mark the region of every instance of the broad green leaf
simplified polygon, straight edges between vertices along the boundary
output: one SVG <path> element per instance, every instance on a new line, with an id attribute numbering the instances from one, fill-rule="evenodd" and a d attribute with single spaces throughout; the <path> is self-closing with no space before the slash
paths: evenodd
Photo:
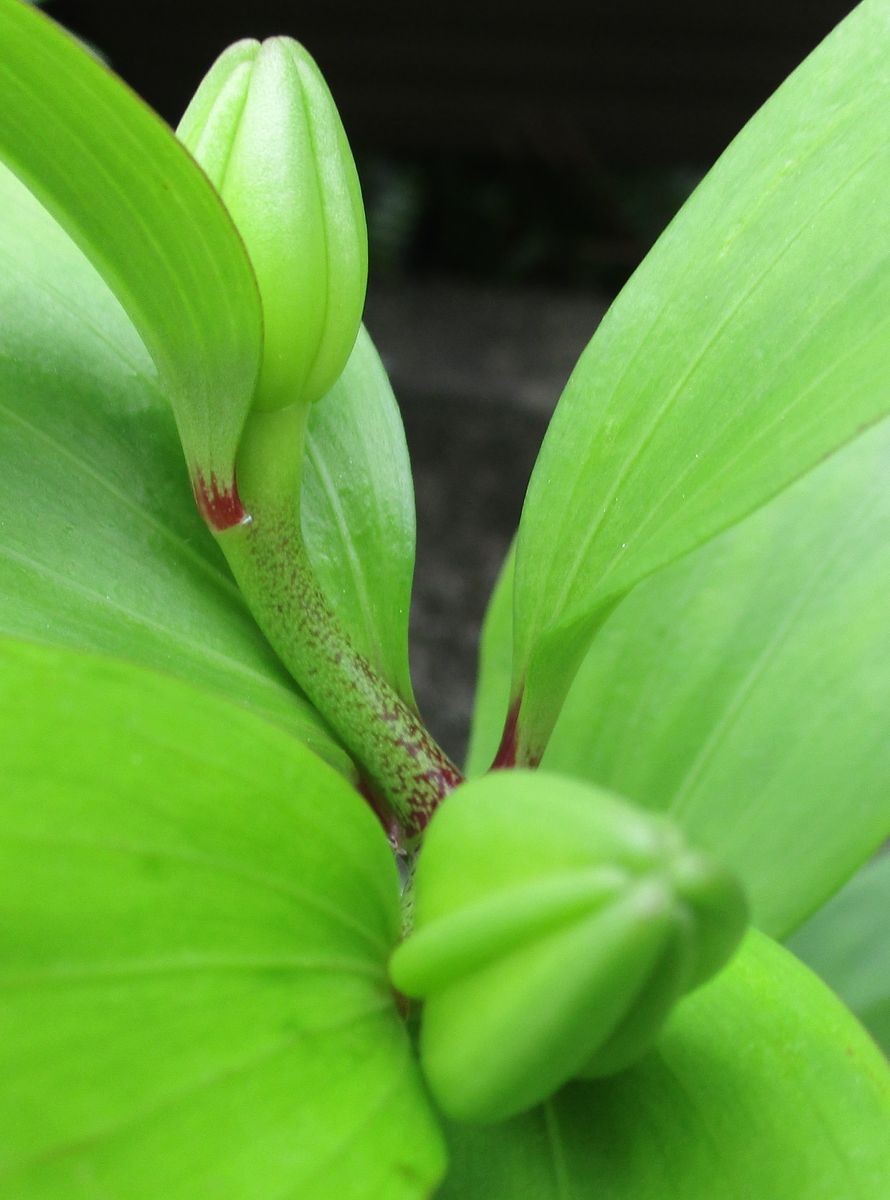
<path id="1" fill-rule="evenodd" d="M 542 751 L 571 680 L 596 628 L 615 601 L 646 576 L 741 519 L 890 409 L 890 204 L 890 142 L 886 135 L 890 116 L 890 0 L 866 0 L 801 66 L 744 129 L 675 219 L 610 310 L 580 360 L 560 401 L 531 480 L 518 538 L 515 589 L 516 623 L 513 698 L 522 696 L 520 758 L 532 762 Z"/>
<path id="2" fill-rule="evenodd" d="M 91 257 L 126 309 L 158 364 L 164 391 L 172 396 L 192 469 L 230 477 L 236 442 L 249 404 L 259 358 L 260 316 L 255 284 L 244 250 L 218 197 L 170 131 L 119 82 L 49 22 L 22 12 L 20 5 L 0 0 L 0 154 L 23 178 Z M 331 398 L 313 413 L 306 518 L 313 559 L 363 650 L 410 699 L 406 642 L 413 549 L 413 512 L 404 439 L 385 374 L 367 338 Z M 346 580 L 360 589 L 346 599 Z M 207 449 L 197 462 L 194 447 Z M 373 463 L 373 474 L 358 470 Z"/>
<path id="3" fill-rule="evenodd" d="M 408 663 L 408 625 L 415 550 L 415 524 L 411 470 L 400 414 L 384 367 L 366 330 L 362 328 L 345 370 L 330 392 L 310 409 L 302 498 L 302 524 L 313 567 L 322 587 L 358 649 L 410 704 L 413 700 Z"/>
<path id="4" fill-rule="evenodd" d="M 636 1067 L 605 1082 L 571 1085 L 545 1106 L 496 1128 L 449 1127 L 451 1169 L 439 1196 L 449 1200 L 686 1200 L 881 1200 L 890 1172 L 890 1073 L 876 1047 L 836 998 L 786 951 L 754 933 L 732 965 L 715 980 L 682 1002 L 657 1050 Z"/>
<path id="5" fill-rule="evenodd" d="M 228 214 L 207 179 L 164 123 L 79 44 L 43 15 L 13 0 L 0 0 L 0 159 L 17 172 L 88 255 L 123 304 L 157 364 L 167 395 L 174 405 L 191 471 L 230 481 L 238 437 L 251 402 L 261 349 L 261 307 L 249 261 Z"/>
<path id="6" fill-rule="evenodd" d="M 14 177 L 0 167 L 0 490 L 0 633 L 103 652 L 149 665 L 219 691 L 284 726 L 346 772 L 351 765 L 270 650 L 245 607 L 218 550 L 195 510 L 173 421 L 148 355 L 118 303 L 74 244 Z"/>
<path id="7" fill-rule="evenodd" d="M 68 651 L 5 642 L 0 653 L 0 736 L 5 783 L 0 796 L 0 1179 L 0 1193 L 18 1200 L 89 1200 L 110 1195 L 135 1200 L 259 1200 L 303 1196 L 327 1200 L 412 1199 L 428 1196 L 443 1167 L 440 1141 L 387 980 L 386 958 L 399 933 L 398 880 L 387 842 L 371 811 L 340 777 L 287 735 L 223 700 L 146 670 Z"/>
<path id="8" fill-rule="evenodd" d="M 736 869 L 746 884 L 757 924 L 782 937 L 839 887 L 890 833 L 890 746 L 886 718 L 890 705 L 890 629 L 886 602 L 890 589 L 890 421 L 858 439 L 743 524 L 641 585 L 608 619 L 577 676 L 544 760 L 550 768 L 590 779 L 645 806 L 669 812 L 694 843 L 710 849 Z"/>
<path id="9" fill-rule="evenodd" d="M 886 854 L 860 870 L 844 889 L 797 931 L 788 946 L 836 991 L 874 1036 L 886 1053 L 890 1054 L 890 875 L 890 855 Z"/>

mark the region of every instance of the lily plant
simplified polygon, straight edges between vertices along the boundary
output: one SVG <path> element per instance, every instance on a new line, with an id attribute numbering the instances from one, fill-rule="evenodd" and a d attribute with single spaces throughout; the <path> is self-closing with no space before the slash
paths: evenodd
<path id="1" fill-rule="evenodd" d="M 619 295 L 571 373 L 539 453 L 515 540 L 485 618 L 469 762 L 458 767 L 429 733 L 412 695 L 407 644 L 415 533 L 411 473 L 398 407 L 363 318 L 368 251 L 360 184 L 337 108 L 314 60 L 290 37 L 235 43 L 211 68 L 174 133 L 76 40 L 21 0 L 0 1 L 0 1194 L 17 1200 L 383 1200 L 608 1197 L 617 1200 L 882 1200 L 890 1177 L 890 1069 L 876 1039 L 890 1045 L 889 859 L 864 867 L 890 833 L 890 488 L 890 0 L 865 0 L 803 63 L 729 146 Z M 846 1005 L 801 959 L 809 959 L 850 1002 Z"/>

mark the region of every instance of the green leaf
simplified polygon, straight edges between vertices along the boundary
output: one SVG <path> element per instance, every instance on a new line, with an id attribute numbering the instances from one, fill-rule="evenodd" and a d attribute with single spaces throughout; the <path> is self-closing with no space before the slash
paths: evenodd
<path id="1" fill-rule="evenodd" d="M 533 474 L 520 527 L 517 552 L 514 702 L 521 696 L 520 759 L 532 762 L 540 755 L 576 668 L 596 628 L 615 601 L 646 576 L 741 519 L 890 409 L 890 204 L 890 141 L 886 138 L 890 93 L 890 2 L 866 0 L 798 69 L 736 139 L 656 245 L 605 318 L 567 384 Z"/>
<path id="2" fill-rule="evenodd" d="M 230 481 L 238 437 L 251 402 L 261 352 L 261 307 L 249 261 L 227 213 L 207 179 L 164 123 L 79 44 L 45 16 L 12 0 L 0 0 L 0 157 L 23 179 L 88 255 L 123 304 L 158 366 L 165 390 L 176 412 L 191 472 Z"/>
<path id="3" fill-rule="evenodd" d="M 443 1167 L 440 1141 L 386 977 L 386 958 L 399 933 L 398 880 L 388 844 L 373 814 L 344 781 L 292 738 L 223 700 L 148 671 L 67 651 L 6 643 L 1 649 L 0 724 L 4 781 L 0 802 L 0 1191 L 19 1200 L 124 1196 L 131 1200 L 217 1200 L 304 1196 L 414 1200 L 428 1195 Z"/>
<path id="4" fill-rule="evenodd" d="M 797 931 L 789 943 L 789 948 L 801 958 L 831 986 L 866 1026 L 886 1053 L 890 1054 L 890 934 L 887 929 L 890 910 L 890 855 L 886 854 L 864 867 L 844 889 Z"/>
<path id="5" fill-rule="evenodd" d="M 890 492 L 887 487 L 890 421 L 862 436 L 747 521 L 640 586 L 608 619 L 578 674 L 544 759 L 549 768 L 590 779 L 649 808 L 667 811 L 694 844 L 710 849 L 735 869 L 746 885 L 757 925 L 776 936 L 784 936 L 846 880 L 890 832 L 890 752 L 886 715 L 890 705 L 890 628 L 886 601 L 890 588 Z"/>
<path id="6" fill-rule="evenodd" d="M 515 547 L 511 547 L 490 597 L 483 624 L 480 643 L 478 672 L 465 774 L 473 777 L 488 769 L 494 758 L 507 716 L 512 662 L 512 611 L 515 559 Z"/>
<path id="7" fill-rule="evenodd" d="M 408 627 L 415 548 L 415 524 L 412 477 L 400 412 L 383 365 L 366 330 L 361 327 L 354 350 L 341 377 L 325 397 L 310 408 L 302 497 L 302 526 L 312 565 L 322 588 L 358 649 L 407 702 L 413 703 L 408 660 Z"/>
<path id="8" fill-rule="evenodd" d="M 114 654 L 178 675 L 223 693 L 284 726 L 346 773 L 352 766 L 279 663 L 250 617 L 215 545 L 195 510 L 171 413 L 162 395 L 150 360 L 123 311 L 79 250 L 15 178 L 0 166 L 0 312 L 0 595 L 0 633 Z"/>
<path id="9" fill-rule="evenodd" d="M 636 1067 L 606 1082 L 569 1085 L 549 1104 L 493 1129 L 451 1126 L 448 1133 L 452 1167 L 441 1194 L 442 1200 L 588 1200 L 724 1200 L 840 1200 L 879 1200 L 890 1175 L 890 1072 L 877 1049 L 835 997 L 787 952 L 754 933 L 733 963 L 717 979 L 682 1002 L 657 1050 Z"/>

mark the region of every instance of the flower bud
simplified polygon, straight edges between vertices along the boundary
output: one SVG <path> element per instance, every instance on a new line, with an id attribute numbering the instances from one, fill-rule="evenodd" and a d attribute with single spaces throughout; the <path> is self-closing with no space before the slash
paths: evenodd
<path id="1" fill-rule="evenodd" d="M 245 39 L 226 50 L 206 75 L 176 131 L 219 191 L 244 241 L 258 281 L 264 316 L 264 350 L 255 399 L 257 409 L 279 409 L 299 400 L 310 403 L 325 394 L 340 375 L 355 342 L 364 302 L 367 276 L 367 241 L 363 205 L 354 161 L 333 99 L 314 61 L 297 41 L 279 36 L 261 43 Z"/>
<path id="2" fill-rule="evenodd" d="M 394 953 L 390 966 L 392 982 L 406 995 L 424 1000 L 420 1041 L 421 1061 L 433 1094 L 447 1116 L 472 1122 L 504 1119 L 544 1100 L 568 1079 L 609 1074 L 631 1064 L 651 1047 L 676 1000 L 718 970 L 734 951 L 746 924 L 746 905 L 736 880 L 707 856 L 688 849 L 670 822 L 636 809 L 594 787 L 541 772 L 504 771 L 462 785 L 443 803 L 429 826 L 417 868 L 415 931 Z"/>

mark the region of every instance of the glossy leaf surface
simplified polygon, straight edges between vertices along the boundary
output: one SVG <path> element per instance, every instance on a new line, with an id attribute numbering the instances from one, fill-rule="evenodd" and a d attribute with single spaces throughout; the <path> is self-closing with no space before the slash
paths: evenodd
<path id="1" fill-rule="evenodd" d="M 752 518 L 646 582 L 619 606 L 602 630 L 579 673 L 544 760 L 549 767 L 588 778 L 649 808 L 668 812 L 694 843 L 710 849 L 736 870 L 746 884 L 756 924 L 783 937 L 845 881 L 890 832 L 890 753 L 886 716 L 890 703 L 890 625 L 886 615 L 890 588 L 890 490 L 887 485 L 890 456 L 890 423 L 884 423 L 838 454 Z"/>
<path id="2" fill-rule="evenodd" d="M 67 651 L 4 642 L 0 651 L 0 734 L 4 771 L 0 823 L 0 1176 L 3 1194 L 22 1200 L 126 1195 L 129 1200 L 317 1196 L 322 1200 L 364 1200 L 369 1194 L 409 1200 L 427 1196 L 443 1168 L 441 1147 L 385 973 L 386 958 L 399 932 L 398 883 L 388 844 L 372 812 L 342 779 L 286 734 L 219 698 L 145 670 Z"/>
<path id="3" fill-rule="evenodd" d="M 831 993 L 787 952 L 755 933 L 725 973 L 680 1004 L 657 1050 L 639 1065 L 607 1082 L 571 1084 L 547 1105 L 503 1125 L 487 1129 L 453 1126 L 447 1131 L 452 1166 L 440 1196 L 445 1200 L 588 1200 L 713 1200 L 717 1196 L 764 1200 L 880 1200 L 890 1171 L 890 1074 L 886 1063 L 864 1031 Z"/>
<path id="4" fill-rule="evenodd" d="M 195 510 L 173 421 L 148 355 L 119 305 L 77 248 L 15 178 L 0 168 L 0 424 L 0 633 L 98 651 L 137 661 L 210 687 L 280 723 L 346 772 L 350 765 L 268 647 L 246 609 L 216 547 Z"/>
<path id="5" fill-rule="evenodd" d="M 173 402 L 191 470 L 230 479 L 238 436 L 251 401 L 261 348 L 261 308 L 251 267 L 230 219 L 212 186 L 163 122 L 78 43 L 41 14 L 13 0 L 0 0 L 0 158 L 22 177 L 81 246 L 120 299 L 157 363 L 168 398 Z"/>
<path id="6" fill-rule="evenodd" d="M 520 757 L 534 759 L 542 750 L 576 668 L 610 606 L 643 578 L 745 516 L 890 409 L 890 361 L 887 351 L 890 300 L 890 144 L 886 135 L 890 105 L 890 2 L 866 0 L 803 64 L 744 129 L 666 231 L 604 319 L 567 385 L 536 465 L 523 514 L 517 548 L 514 698 L 524 690 Z"/>
<path id="7" fill-rule="evenodd" d="M 886 1053 L 890 1056 L 890 855 L 886 854 L 866 866 L 825 906 L 797 931 L 788 946 L 839 994 L 869 1030 Z"/>
<path id="8" fill-rule="evenodd" d="M 327 395 L 310 409 L 302 494 L 302 526 L 313 566 L 319 583 L 359 650 L 406 701 L 413 701 L 408 662 L 408 626 L 415 551 L 415 524 L 412 476 L 400 413 L 386 371 L 367 331 L 361 327 L 354 350 L 341 377 Z"/>
<path id="9" fill-rule="evenodd" d="M 751 518 L 641 585 L 607 620 L 579 672 L 546 755 L 545 765 L 621 791 L 646 807 L 669 811 L 690 836 L 731 862 L 746 882 L 759 924 L 779 934 L 791 929 L 848 877 L 890 830 L 890 796 L 884 713 L 890 694 L 885 596 L 890 580 L 886 464 L 890 455 L 890 427 L 883 425 L 865 435 Z M 490 765 L 506 710 L 509 685 L 509 579 L 506 574 L 494 595 L 486 621 L 469 769 L 474 775 Z"/>

